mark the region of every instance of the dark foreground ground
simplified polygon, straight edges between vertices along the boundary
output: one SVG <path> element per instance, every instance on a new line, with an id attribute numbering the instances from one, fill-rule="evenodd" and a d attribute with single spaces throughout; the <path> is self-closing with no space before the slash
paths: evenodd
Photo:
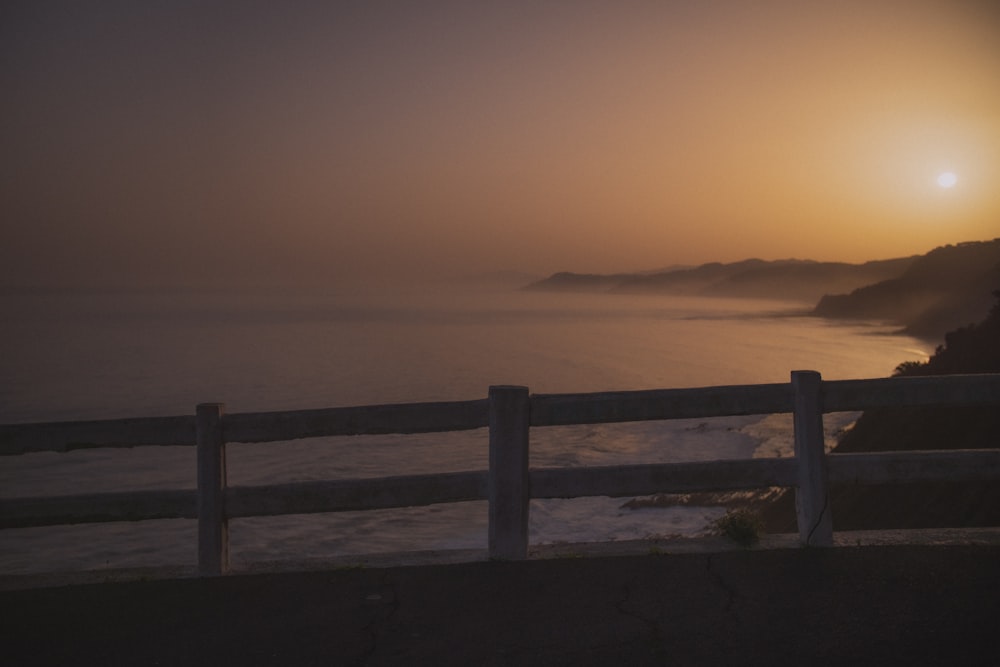
<path id="1" fill-rule="evenodd" d="M 999 665 L 1000 656 L 1000 546 L 891 546 L 737 551 L 724 553 L 601 557 L 390 568 L 367 568 L 41 588 L 0 593 L 3 663 L 10 665 L 888 665 Z"/>

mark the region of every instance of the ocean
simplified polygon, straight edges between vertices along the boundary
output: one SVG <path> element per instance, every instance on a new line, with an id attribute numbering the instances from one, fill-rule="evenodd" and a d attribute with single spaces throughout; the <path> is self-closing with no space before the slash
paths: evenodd
<path id="1" fill-rule="evenodd" d="M 827 379 L 886 377 L 903 360 L 925 360 L 929 344 L 893 333 L 884 323 L 834 322 L 804 315 L 809 304 L 742 299 L 543 293 L 494 288 L 413 288 L 408 289 L 78 293 L 62 292 L 1 295 L 5 316 L 0 328 L 0 423 L 11 423 L 192 414 L 198 402 L 223 402 L 228 413 L 406 402 L 485 398 L 491 384 L 521 384 L 538 393 L 602 391 L 786 382 L 792 370 L 818 370 Z M 234 520 L 229 528 L 233 563 L 431 549 L 486 548 L 486 503 L 470 502 L 421 508 Z M 532 429 L 532 467 L 624 464 L 790 455 L 790 416 L 742 417 Z M 230 485 L 486 469 L 487 433 L 480 430 L 446 434 L 323 438 L 282 443 L 232 444 L 227 449 Z M 196 563 L 196 529 L 193 521 L 173 520 L 5 530 L 0 541 L 0 572 L 11 573 L 190 564 Z M 0 497 L 195 487 L 193 447 L 148 447 L 35 454 L 0 458 Z M 624 508 L 627 497 L 532 501 L 530 541 L 535 544 L 703 534 L 724 511 L 714 507 Z M 827 415 L 825 422 L 831 444 L 856 415 Z"/>

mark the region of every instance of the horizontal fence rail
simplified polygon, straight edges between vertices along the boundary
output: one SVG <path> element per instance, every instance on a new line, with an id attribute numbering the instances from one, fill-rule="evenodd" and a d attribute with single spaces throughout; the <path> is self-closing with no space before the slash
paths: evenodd
<path id="1" fill-rule="evenodd" d="M 533 498 L 571 498 L 589 496 L 602 496 L 617 497 L 647 495 L 659 493 L 690 493 L 702 491 L 725 491 L 794 485 L 797 465 L 794 459 L 724 460 L 701 462 L 572 468 L 538 469 L 529 473 Z"/>
<path id="2" fill-rule="evenodd" d="M 544 394 L 531 396 L 531 426 L 549 426 L 710 417 L 792 412 L 792 394 L 788 384 L 759 385 L 615 392 L 580 394 Z"/>
<path id="3" fill-rule="evenodd" d="M 226 436 L 228 442 L 266 442 L 318 437 L 360 435 L 407 434 L 469 430 L 488 427 L 488 399 L 470 401 L 384 405 L 281 412 L 235 414 L 226 417 Z"/>
<path id="4" fill-rule="evenodd" d="M 814 371 L 794 371 L 790 383 L 597 393 L 530 395 L 526 387 L 492 386 L 487 399 L 226 415 L 221 404 L 200 404 L 194 416 L 0 425 L 0 456 L 94 447 L 196 446 L 198 450 L 198 490 L 138 491 L 0 499 L 0 528 L 172 518 L 199 520 L 199 568 L 203 574 L 223 574 L 228 568 L 228 520 L 236 518 L 381 509 L 481 500 L 489 503 L 489 548 L 492 558 L 525 558 L 527 551 L 528 502 L 532 498 L 616 497 L 780 487 L 795 488 L 801 543 L 828 546 L 833 540 L 827 488 L 830 483 L 910 483 L 924 481 L 1000 480 L 1000 449 L 825 454 L 821 415 L 827 412 L 918 406 L 979 406 L 1000 404 L 1000 374 L 825 381 Z M 531 469 L 528 464 L 530 427 L 765 414 L 793 413 L 795 457 L 570 468 Z M 473 430 L 488 427 L 490 438 L 489 470 L 231 487 L 226 483 L 226 443 L 269 442 L 318 437 Z"/>
<path id="5" fill-rule="evenodd" d="M 890 407 L 951 406 L 963 405 L 968 406 L 1000 404 L 1000 374 L 982 374 L 978 375 L 960 375 L 888 378 L 880 379 L 823 381 L 823 412 L 854 411 Z"/>
<path id="6" fill-rule="evenodd" d="M 138 418 L 113 420 L 0 425 L 0 455 L 11 455 L 49 451 L 64 452 L 77 449 L 115 447 L 195 445 L 195 416 L 178 416 L 172 417 Z"/>
<path id="7" fill-rule="evenodd" d="M 487 472 L 477 471 L 349 480 L 336 480 L 290 483 L 279 485 L 251 487 L 235 487 L 226 490 L 227 515 L 232 518 L 396 508 L 487 499 Z"/>
<path id="8" fill-rule="evenodd" d="M 472 401 L 381 405 L 294 411 L 232 414 L 226 417 L 227 442 L 267 442 L 329 436 L 427 433 L 478 429 L 488 427 L 488 400 L 481 399 Z M 0 425 L 0 456 L 47 451 L 63 452 L 86 448 L 195 445 L 195 418 L 191 416 L 91 421 Z"/>
<path id="9" fill-rule="evenodd" d="M 0 528 L 12 528 L 155 519 L 197 519 L 197 490 L 186 490 L 140 491 L 82 494 L 40 498 L 24 498 L 0 499 Z"/>
<path id="10" fill-rule="evenodd" d="M 902 453 L 894 452 L 832 454 L 828 456 L 830 481 L 839 483 L 871 484 L 940 481 L 985 481 L 1000 478 L 1000 449 L 980 450 L 928 450 Z"/>

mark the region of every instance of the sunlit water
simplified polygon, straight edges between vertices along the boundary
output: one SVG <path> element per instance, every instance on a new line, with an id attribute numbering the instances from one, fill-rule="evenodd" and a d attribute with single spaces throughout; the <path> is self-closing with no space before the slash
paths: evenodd
<path id="1" fill-rule="evenodd" d="M 491 384 L 524 384 L 534 392 L 578 392 L 788 382 L 790 370 L 817 369 L 828 379 L 884 377 L 901 361 L 926 358 L 927 345 L 872 324 L 843 324 L 802 316 L 803 304 L 743 300 L 456 291 L 388 293 L 268 293 L 48 295 L 5 295 L 0 370 L 0 423 L 190 414 L 198 402 L 223 401 L 229 413 L 401 402 L 484 398 Z M 482 501 L 400 510 L 237 520 L 231 523 L 231 553 L 235 563 L 406 550 L 486 547 L 486 507 Z M 788 455 L 790 417 L 774 416 L 532 429 L 531 466 L 601 465 Z M 484 430 L 445 434 L 314 439 L 283 443 L 229 445 L 229 482 L 233 485 L 486 469 L 488 436 Z M 0 570 L 8 572 L 194 563 L 196 555 L 194 522 L 178 520 L 13 530 L 0 533 Z M 0 459 L 0 495 L 11 497 L 157 488 L 194 488 L 194 449 L 186 446 L 34 454 Z M 589 498 L 566 501 L 532 501 L 530 538 L 533 543 L 626 539 L 700 533 L 723 512 L 717 508 L 684 507 L 632 510 L 621 507 L 625 499 Z M 827 416 L 831 439 L 851 416 Z"/>

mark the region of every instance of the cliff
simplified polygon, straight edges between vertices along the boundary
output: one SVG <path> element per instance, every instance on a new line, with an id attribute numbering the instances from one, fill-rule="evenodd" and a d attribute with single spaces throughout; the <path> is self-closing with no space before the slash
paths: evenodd
<path id="1" fill-rule="evenodd" d="M 831 504 L 834 529 L 918 528 L 974 526 L 1000 526 L 1000 485 L 988 482 L 926 483 L 899 485 L 832 485 Z M 992 407 L 898 408 L 866 411 L 851 430 L 843 436 L 833 451 L 848 452 L 904 450 L 993 448 L 997 446 L 997 435 L 1000 431 L 1000 411 Z M 945 342 L 926 363 L 905 362 L 898 367 L 897 374 L 906 376 L 1000 372 L 1000 290 L 994 293 L 997 301 L 981 323 L 962 328 L 945 335 Z M 795 532 L 794 492 L 787 491 L 776 501 L 764 506 L 760 512 L 768 532 Z"/>
<path id="2" fill-rule="evenodd" d="M 916 260 L 915 256 L 895 259 L 874 261 L 858 264 L 831 262 L 811 262 L 773 263 L 743 271 L 716 283 L 705 290 L 705 295 L 766 298 L 786 298 L 814 302 L 826 293 L 852 290 L 865 285 L 899 276 Z"/>
<path id="3" fill-rule="evenodd" d="M 1000 238 L 986 242 L 973 242 L 941 247 L 915 259 L 900 276 L 855 289 L 849 293 L 823 296 L 813 311 L 815 315 L 828 318 L 875 319 L 891 322 L 901 326 L 903 333 L 937 341 L 948 331 L 982 319 L 990 308 L 992 291 L 1000 287 Z"/>

